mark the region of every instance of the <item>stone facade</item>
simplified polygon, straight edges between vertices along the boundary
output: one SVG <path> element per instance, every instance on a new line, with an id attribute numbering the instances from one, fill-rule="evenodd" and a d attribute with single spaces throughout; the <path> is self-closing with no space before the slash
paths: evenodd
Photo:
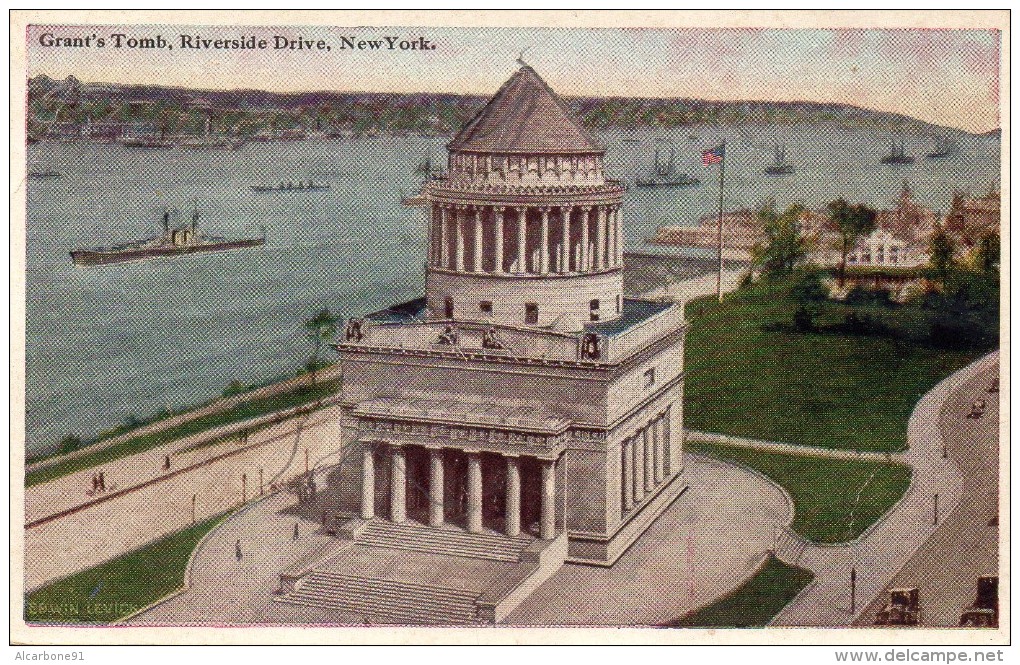
<path id="1" fill-rule="evenodd" d="M 449 145 L 448 174 L 430 180 L 424 193 L 429 203 L 426 297 L 348 322 L 338 348 L 343 378 L 342 402 L 347 429 L 356 434 L 348 455 L 351 491 L 344 494 L 345 508 L 365 520 L 414 521 L 433 527 L 553 540 L 566 535 L 571 559 L 610 565 L 683 489 L 683 311 L 678 305 L 622 298 L 624 186 L 604 177 L 603 151 L 568 114 L 563 104 L 532 69 L 524 65 Z"/>

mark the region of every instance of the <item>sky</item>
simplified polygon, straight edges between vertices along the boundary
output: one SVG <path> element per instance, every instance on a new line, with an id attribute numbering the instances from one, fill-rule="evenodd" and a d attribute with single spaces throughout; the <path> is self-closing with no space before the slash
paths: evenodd
<path id="1" fill-rule="evenodd" d="M 992 30 L 893 29 L 672 29 L 327 27 L 252 27 L 136 26 L 113 27 L 30 26 L 27 33 L 28 76 L 74 77 L 87 82 L 140 83 L 221 89 L 258 89 L 278 92 L 311 91 L 450 92 L 490 95 L 513 73 L 520 53 L 560 95 L 685 97 L 719 100 L 747 100 L 837 102 L 908 115 L 932 123 L 980 133 L 999 127 L 1000 34 Z M 266 50 L 183 49 L 180 35 L 213 39 L 239 39 L 250 36 L 268 41 Z M 112 39 L 114 32 L 137 38 L 161 36 L 172 49 L 115 48 Z M 107 42 L 101 49 L 93 38 L 88 47 L 42 46 L 43 34 L 64 38 L 94 36 Z M 324 42 L 330 49 L 274 49 L 274 37 Z M 346 48 L 343 40 L 383 40 L 381 50 L 361 50 Z M 425 39 L 434 49 L 401 51 L 398 42 Z M 384 37 L 396 38 L 397 48 L 387 49 Z"/>

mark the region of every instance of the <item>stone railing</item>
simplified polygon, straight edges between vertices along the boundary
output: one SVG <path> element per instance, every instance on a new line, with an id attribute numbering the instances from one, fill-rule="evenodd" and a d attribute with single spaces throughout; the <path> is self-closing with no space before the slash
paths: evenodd
<path id="1" fill-rule="evenodd" d="M 600 338 L 603 345 L 601 362 L 613 362 L 625 359 L 636 351 L 685 326 L 683 308 L 677 306 L 665 310 L 651 317 L 616 336 Z"/>

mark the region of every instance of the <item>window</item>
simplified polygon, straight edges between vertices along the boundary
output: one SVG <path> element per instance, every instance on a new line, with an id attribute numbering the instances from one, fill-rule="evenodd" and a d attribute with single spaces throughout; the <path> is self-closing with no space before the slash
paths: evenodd
<path id="1" fill-rule="evenodd" d="M 525 324 L 537 324 L 538 320 L 538 305 L 535 303 L 525 303 Z"/>
<path id="2" fill-rule="evenodd" d="M 885 259 L 884 246 L 879 246 L 876 251 L 876 264 L 885 264 Z"/>
<path id="3" fill-rule="evenodd" d="M 454 319 L 454 306 L 452 297 L 448 296 L 444 298 L 444 314 L 446 319 Z"/>
<path id="4" fill-rule="evenodd" d="M 898 246 L 892 246 L 890 249 L 890 264 L 897 264 L 899 256 L 899 250 Z"/>
<path id="5" fill-rule="evenodd" d="M 644 387 L 649 388 L 655 384 L 655 368 L 650 368 L 644 372 Z"/>
<path id="6" fill-rule="evenodd" d="M 600 299 L 592 299 L 590 302 L 590 321 L 598 321 L 600 317 Z"/>
<path id="7" fill-rule="evenodd" d="M 492 313 L 493 309 L 492 305 L 492 301 L 479 301 L 479 307 L 480 311 L 484 313 Z"/>

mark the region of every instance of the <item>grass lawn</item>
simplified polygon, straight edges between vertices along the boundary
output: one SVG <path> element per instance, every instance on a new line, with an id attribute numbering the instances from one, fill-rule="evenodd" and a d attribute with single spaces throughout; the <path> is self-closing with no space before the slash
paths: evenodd
<path id="1" fill-rule="evenodd" d="M 746 465 L 764 474 L 785 488 L 792 496 L 795 506 L 794 530 L 808 540 L 823 543 L 839 543 L 854 539 L 892 507 L 909 487 L 911 470 L 902 464 L 867 461 L 850 461 L 772 453 L 733 446 L 693 443 L 688 445 L 688 450 Z"/>
<path id="2" fill-rule="evenodd" d="M 183 586 L 185 569 L 190 555 L 202 537 L 226 518 L 225 513 L 168 536 L 118 558 L 57 581 L 27 595 L 25 607 L 25 621 L 40 623 L 110 623 L 138 611 Z"/>
<path id="3" fill-rule="evenodd" d="M 705 607 L 665 625 L 672 627 L 763 627 L 796 596 L 814 578 L 810 571 L 786 565 L 771 555 L 756 574 L 743 585 L 728 595 Z"/>
<path id="4" fill-rule="evenodd" d="M 298 406 L 321 399 L 338 391 L 341 383 L 337 380 L 319 383 L 316 387 L 304 386 L 290 392 L 245 402 L 225 411 L 204 416 L 158 432 L 137 436 L 117 444 L 72 458 L 66 458 L 27 473 L 24 485 L 28 487 L 64 476 L 127 456 L 148 450 L 168 442 L 215 428 Z"/>
<path id="5" fill-rule="evenodd" d="M 918 399 L 941 380 L 981 355 L 982 351 L 954 351 L 936 348 L 922 340 L 929 326 L 928 313 L 917 307 L 885 307 L 875 313 L 903 335 L 855 335 L 836 331 L 835 324 L 843 318 L 843 305 L 828 304 L 822 316 L 823 332 L 797 333 L 791 323 L 795 306 L 786 283 L 761 281 L 728 296 L 722 305 L 711 297 L 688 302 L 687 315 L 691 325 L 686 342 L 685 420 L 688 428 L 789 443 L 844 449 L 895 451 L 905 447 L 907 422 Z"/>

